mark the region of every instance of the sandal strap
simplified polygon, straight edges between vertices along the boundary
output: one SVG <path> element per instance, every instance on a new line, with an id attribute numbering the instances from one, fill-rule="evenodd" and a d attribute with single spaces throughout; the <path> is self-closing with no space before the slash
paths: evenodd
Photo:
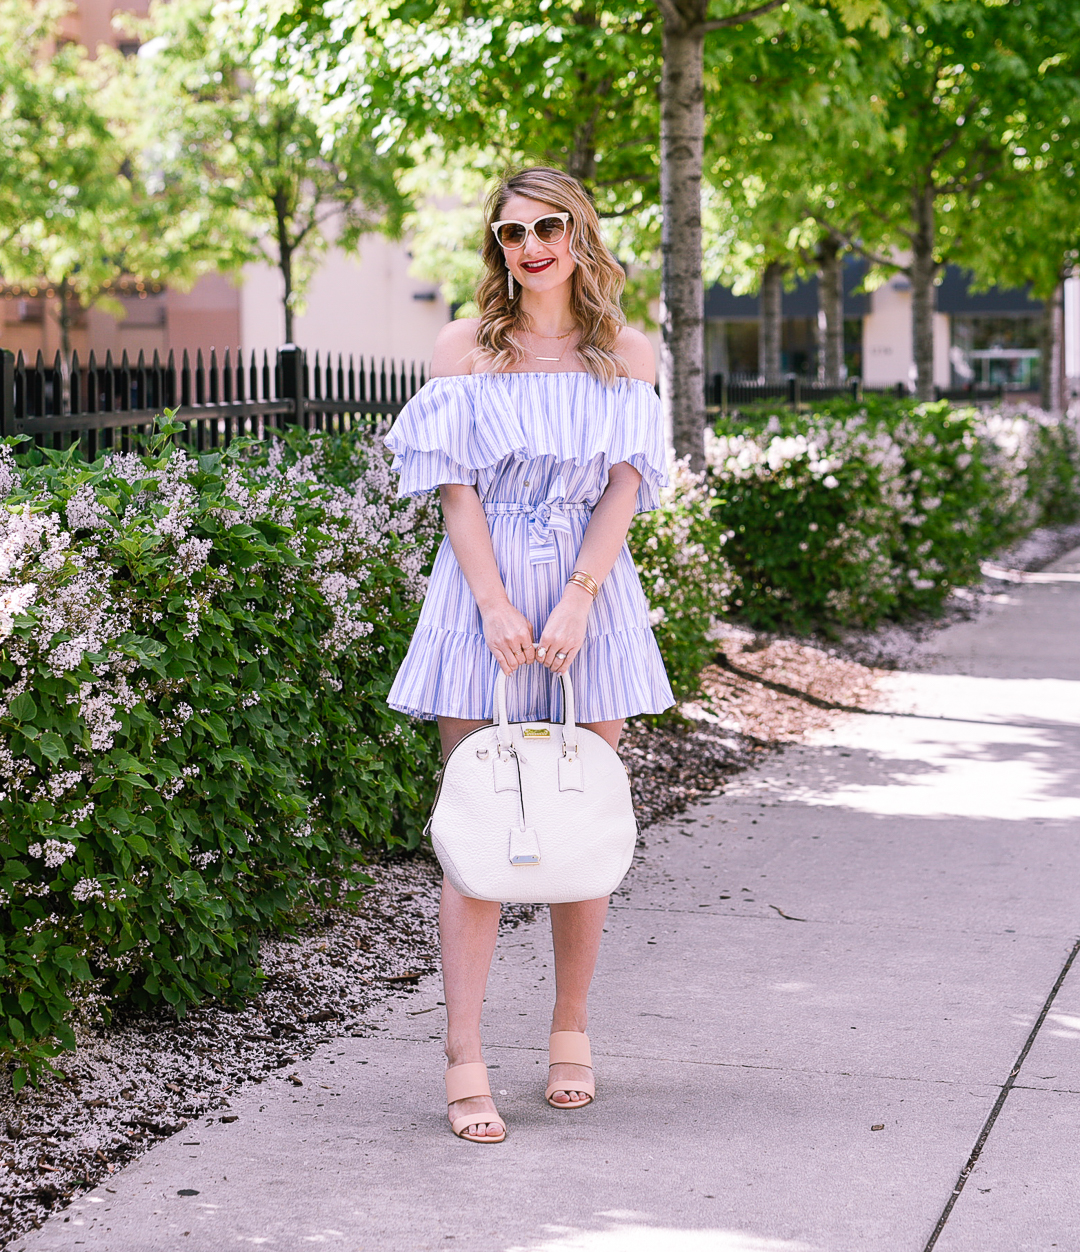
<path id="1" fill-rule="evenodd" d="M 491 1092 L 485 1063 L 480 1062 L 459 1065 L 445 1070 L 444 1077 L 448 1104 L 471 1097 L 490 1096 Z M 470 1124 L 467 1120 L 464 1124 Z"/>
<path id="2" fill-rule="evenodd" d="M 477 1114 L 459 1116 L 451 1122 L 452 1133 L 461 1138 L 461 1132 L 469 1126 L 482 1124 L 493 1125 L 498 1125 L 505 1135 L 506 1126 L 499 1117 L 480 1118 Z M 492 1137 L 488 1136 L 483 1138 L 477 1137 L 472 1138 L 482 1142 Z"/>
<path id="3" fill-rule="evenodd" d="M 551 1033 L 549 1039 L 549 1065 L 563 1063 L 582 1065 L 591 1068 L 592 1064 L 590 1043 L 587 1035 L 583 1032 L 560 1031 Z M 572 1088 L 584 1090 L 584 1085 Z"/>
<path id="4" fill-rule="evenodd" d="M 552 1095 L 558 1091 L 568 1092 L 572 1090 L 580 1092 L 590 1097 L 591 1099 L 596 1097 L 595 1081 L 563 1080 L 549 1082 L 545 1094 L 545 1098 L 550 1104 Z M 578 1107 L 581 1105 L 565 1105 L 559 1107 Z"/>

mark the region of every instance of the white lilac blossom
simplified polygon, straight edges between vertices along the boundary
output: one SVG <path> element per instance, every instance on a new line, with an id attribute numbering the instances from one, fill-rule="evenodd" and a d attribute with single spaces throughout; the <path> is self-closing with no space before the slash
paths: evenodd
<path id="1" fill-rule="evenodd" d="M 86 902 L 95 898 L 104 899 L 105 893 L 98 879 L 83 877 L 71 888 L 71 897 L 78 902 Z"/>
<path id="2" fill-rule="evenodd" d="M 67 502 L 66 511 L 67 526 L 72 531 L 104 529 L 112 524 L 112 518 L 108 509 L 98 498 L 91 484 L 85 483 L 78 488 Z"/>
<path id="3" fill-rule="evenodd" d="M 108 663 L 94 665 L 95 681 L 81 683 L 76 703 L 88 733 L 89 745 L 73 744 L 76 753 L 109 751 L 122 727 L 122 716 L 151 695 L 146 682 L 131 683 L 111 643 L 161 619 L 161 612 L 116 596 L 101 536 L 144 536 L 172 548 L 176 577 L 190 582 L 185 618 L 187 635 L 194 638 L 213 605 L 213 588 L 197 584 L 212 551 L 213 540 L 190 535 L 198 494 L 189 481 L 198 463 L 181 448 L 155 467 L 134 453 L 109 453 L 103 467 L 133 490 L 115 514 L 98 499 L 90 483 L 79 484 L 66 502 L 66 516 L 25 505 L 0 515 L 0 636 L 20 673 L 3 694 L 5 706 L 25 688 L 36 657 L 58 675 L 76 670 L 88 654 L 109 654 Z M 421 501 L 396 502 L 389 460 L 375 437 L 353 452 L 353 482 L 348 488 L 326 482 L 324 446 L 291 460 L 282 444 L 271 444 L 264 465 L 226 469 L 227 506 L 213 511 L 226 526 L 268 520 L 288 529 L 295 526 L 299 504 L 313 501 L 324 513 L 319 529 L 302 527 L 289 542 L 304 564 L 283 574 L 283 592 L 290 596 L 306 578 L 316 586 L 331 610 L 332 624 L 322 644 L 330 658 L 366 644 L 383 609 L 384 590 L 372 568 L 393 561 L 399 572 L 399 589 L 406 599 L 419 600 L 426 590 L 423 570 L 434 534 L 434 512 Z M 182 700 L 161 720 L 163 736 L 175 736 L 192 712 Z M 9 449 L 0 449 L 0 487 L 12 492 L 18 480 Z M 30 638 L 13 635 L 14 621 L 23 613 L 35 620 Z M 75 540 L 75 533 L 95 532 L 94 545 Z M 259 697 L 241 692 L 241 705 L 248 708 Z M 14 776 L 0 760 L 0 779 Z"/>
<path id="4" fill-rule="evenodd" d="M 687 615 L 699 616 L 707 603 L 706 633 L 714 629 L 731 593 L 733 580 L 722 550 L 731 533 L 710 530 L 712 544 L 719 543 L 721 551 L 693 537 L 700 533 L 700 523 L 714 507 L 715 497 L 706 475 L 693 473 L 685 459 L 671 463 L 668 468 L 668 485 L 660 490 L 660 507 L 654 512 L 640 516 L 632 533 L 632 545 L 644 591 L 650 606 L 650 624 L 655 628 L 683 620 Z"/>
<path id="5" fill-rule="evenodd" d="M 26 583 L 0 592 L 0 639 L 6 638 L 12 633 L 15 617 L 24 613 L 34 600 L 38 589 L 36 583 Z"/>
<path id="6" fill-rule="evenodd" d="M 72 842 L 48 838 L 44 842 L 31 844 L 27 849 L 28 855 L 36 859 L 43 859 L 45 864 L 46 868 L 59 868 L 76 853 L 76 847 Z"/>

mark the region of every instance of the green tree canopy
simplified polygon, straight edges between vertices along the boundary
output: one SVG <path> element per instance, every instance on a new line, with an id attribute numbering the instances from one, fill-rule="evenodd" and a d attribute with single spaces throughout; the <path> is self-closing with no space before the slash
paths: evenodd
<path id="1" fill-rule="evenodd" d="M 877 118 L 884 141 L 868 146 L 847 134 L 825 132 L 817 149 L 819 178 L 813 212 L 824 226 L 886 270 L 900 270 L 911 277 L 916 388 L 921 398 L 932 397 L 934 287 L 947 263 L 969 261 L 985 241 L 995 199 L 1013 197 L 1032 172 L 1015 158 L 1029 134 L 1042 135 L 1048 113 L 1058 112 L 1057 126 L 1063 132 L 1075 124 L 1062 116 L 1060 103 L 1068 63 L 1080 46 L 1080 11 L 1063 0 L 1019 4 L 1016 0 L 894 0 L 895 24 L 887 38 L 868 30 L 861 39 L 859 56 L 863 98 Z"/>
<path id="2" fill-rule="evenodd" d="M 35 283 L 56 295 L 63 353 L 68 357 L 70 326 L 77 308 L 110 301 L 112 291 L 125 276 L 148 281 L 186 282 L 216 261 L 216 254 L 207 251 L 197 213 L 176 217 L 143 177 L 135 116 L 138 111 L 126 87 L 126 67 L 115 53 L 92 61 L 82 47 L 59 39 L 61 7 L 3 0 L 0 4 L 0 273 L 7 282 Z M 110 311 L 123 312 L 114 300 Z"/>
<path id="3" fill-rule="evenodd" d="M 306 285 L 329 242 L 352 248 L 363 233 L 380 228 L 395 234 L 404 205 L 396 186 L 397 153 L 382 150 L 369 113 L 360 103 L 325 127 L 308 106 L 311 93 L 294 89 L 292 70 L 278 43 L 251 20 L 242 3 L 219 4 L 212 0 L 175 0 L 154 5 L 146 32 L 150 37 L 140 52 L 140 78 L 147 106 L 149 160 L 160 172 L 163 190 L 181 214 L 193 205 L 205 206 L 222 254 L 234 262 L 267 258 L 282 274 L 285 338 L 293 340 L 293 315 L 301 308 Z"/>

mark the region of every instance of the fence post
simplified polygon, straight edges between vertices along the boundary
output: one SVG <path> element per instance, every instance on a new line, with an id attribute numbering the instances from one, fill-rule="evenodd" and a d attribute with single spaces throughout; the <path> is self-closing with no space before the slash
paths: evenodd
<path id="1" fill-rule="evenodd" d="M 787 381 L 787 399 L 790 406 L 797 408 L 800 400 L 799 391 L 799 381 L 796 375 L 791 375 Z"/>
<path id="2" fill-rule="evenodd" d="M 306 368 L 303 349 L 293 344 L 285 344 L 278 351 L 278 360 L 280 384 L 280 393 L 278 398 L 291 401 L 293 405 L 293 421 L 299 426 L 305 426 L 305 388 Z"/>
<path id="3" fill-rule="evenodd" d="M 0 437 L 5 437 L 14 433 L 15 401 L 15 379 L 14 375 L 15 357 L 11 351 L 2 348 L 0 352 Z"/>
<path id="4" fill-rule="evenodd" d="M 861 399 L 861 379 L 856 377 L 850 380 L 849 386 L 852 398 L 857 404 Z"/>

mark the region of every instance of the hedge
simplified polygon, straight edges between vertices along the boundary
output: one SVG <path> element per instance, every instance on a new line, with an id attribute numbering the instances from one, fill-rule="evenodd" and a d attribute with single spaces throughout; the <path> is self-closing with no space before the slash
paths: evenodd
<path id="1" fill-rule="evenodd" d="M 256 987 L 258 932 L 292 925 L 315 894 L 347 892 L 361 881 L 361 855 L 374 847 L 418 845 L 428 782 L 438 766 L 433 734 L 390 712 L 382 699 L 412 632 L 438 527 L 437 514 L 423 503 L 395 503 L 387 459 L 373 444 L 293 435 L 268 447 L 249 441 L 196 457 L 172 445 L 179 425 L 164 424 L 146 453 L 109 453 L 90 465 L 70 453 L 32 451 L 18 466 L 9 447 L 0 448 L 0 493 L 7 499 L 0 525 L 0 725 L 0 1050 L 16 1064 L 16 1088 L 74 1042 L 72 1021 L 121 997 L 142 1005 L 244 996 Z"/>
<path id="2" fill-rule="evenodd" d="M 877 397 L 864 403 L 836 400 L 807 413 L 765 407 L 725 420 L 707 434 L 708 491 L 717 501 L 712 514 L 725 539 L 712 555 L 725 564 L 726 599 L 718 608 L 764 630 L 826 631 L 939 612 L 951 588 L 979 580 L 979 561 L 1039 524 L 1072 520 L 1078 514 L 1078 454 L 1074 430 L 1036 410 L 1009 413 Z"/>

